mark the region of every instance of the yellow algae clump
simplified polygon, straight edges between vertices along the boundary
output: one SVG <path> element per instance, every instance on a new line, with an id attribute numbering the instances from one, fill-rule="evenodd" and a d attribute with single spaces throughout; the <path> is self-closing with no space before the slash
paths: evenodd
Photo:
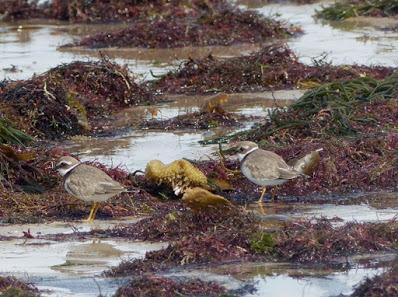
<path id="1" fill-rule="evenodd" d="M 167 165 L 158 160 L 153 160 L 147 163 L 145 173 L 145 177 L 149 180 L 159 185 L 165 184 L 171 187 L 176 195 L 179 195 L 185 192 L 187 188 L 198 187 L 207 187 L 207 178 L 201 171 L 188 161 L 184 160 L 177 160 Z"/>
<path id="2" fill-rule="evenodd" d="M 187 206 L 196 211 L 211 208 L 224 208 L 232 205 L 230 202 L 222 196 L 216 195 L 202 188 L 196 187 L 191 189 L 187 189 L 185 193 L 182 198 L 182 200 Z"/>
<path id="3" fill-rule="evenodd" d="M 225 112 L 223 105 L 228 102 L 229 98 L 227 94 L 223 93 L 220 93 L 216 95 L 211 97 L 205 101 L 201 108 L 201 112 L 212 113 L 224 114 Z"/>

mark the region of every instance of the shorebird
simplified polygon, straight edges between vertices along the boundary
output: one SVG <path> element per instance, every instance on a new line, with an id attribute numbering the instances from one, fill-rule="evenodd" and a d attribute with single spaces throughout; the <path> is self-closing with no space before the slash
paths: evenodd
<path id="1" fill-rule="evenodd" d="M 283 184 L 289 180 L 305 175 L 287 164 L 280 156 L 273 152 L 260 149 L 256 143 L 248 141 L 242 141 L 231 145 L 231 149 L 235 151 L 241 163 L 240 169 L 243 175 L 253 183 L 263 187 L 261 195 L 257 203 L 261 203 L 265 193 L 266 193 L 266 186 L 274 186 Z"/>
<path id="2" fill-rule="evenodd" d="M 86 202 L 93 202 L 93 203 L 89 216 L 85 221 L 91 223 L 93 222 L 100 203 L 105 201 L 114 196 L 126 190 L 121 184 L 111 178 L 111 177 L 101 170 L 95 167 L 85 164 L 80 163 L 77 159 L 69 156 L 65 156 L 60 158 L 54 168 L 63 178 L 64 189 L 73 196 Z"/>

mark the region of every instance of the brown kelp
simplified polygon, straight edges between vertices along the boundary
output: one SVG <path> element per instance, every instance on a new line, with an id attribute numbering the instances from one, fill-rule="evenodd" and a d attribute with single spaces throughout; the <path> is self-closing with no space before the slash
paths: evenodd
<path id="1" fill-rule="evenodd" d="M 20 128 L 40 138 L 60 138 L 71 135 L 88 134 L 102 132 L 104 127 L 111 118 L 113 112 L 132 105 L 154 102 L 155 98 L 144 88 L 136 84 L 128 69 L 105 59 L 95 62 L 84 62 L 78 61 L 68 64 L 63 64 L 29 80 L 12 82 L 8 83 L 0 95 L 1 110 L 6 110 L 7 115 Z"/>
<path id="2" fill-rule="evenodd" d="M 275 44 L 264 47 L 259 51 L 246 56 L 222 59 L 209 56 L 203 59 L 191 59 L 183 63 L 175 70 L 168 73 L 151 83 L 151 88 L 157 91 L 168 93 L 197 94 L 220 92 L 249 92 L 271 90 L 299 88 L 310 88 L 325 82 L 329 82 L 342 79 L 351 79 L 365 76 L 380 79 L 392 74 L 394 68 L 384 67 L 374 67 L 354 65 L 333 66 L 323 60 L 315 61 L 313 65 L 306 65 L 300 62 L 297 57 L 287 45 L 281 44 Z"/>

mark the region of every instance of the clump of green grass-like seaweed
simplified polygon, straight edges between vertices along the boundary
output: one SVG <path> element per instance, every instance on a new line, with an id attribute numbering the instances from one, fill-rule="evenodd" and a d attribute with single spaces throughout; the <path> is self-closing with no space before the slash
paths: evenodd
<path id="1" fill-rule="evenodd" d="M 33 285 L 19 280 L 13 277 L 6 277 L 0 276 L 0 296 L 5 297 L 35 297 L 39 296 L 39 292 L 37 288 Z"/>
<path id="2" fill-rule="evenodd" d="M 282 130 L 287 131 L 291 134 L 294 130 L 302 135 L 322 137 L 324 135 L 347 135 L 354 134 L 359 130 L 354 126 L 359 123 L 372 126 L 375 122 L 364 114 L 355 112 L 360 108 L 361 104 L 368 104 L 381 101 L 387 101 L 398 97 L 398 76 L 394 74 L 384 79 L 378 80 L 368 77 L 364 77 L 351 80 L 341 81 L 337 81 L 322 85 L 306 92 L 300 99 L 285 110 L 276 110 L 271 113 L 269 126 L 265 130 L 264 136 L 269 136 L 274 135 Z"/>
<path id="3" fill-rule="evenodd" d="M 316 16 L 323 19 L 330 20 L 341 20 L 346 19 L 351 17 L 364 16 L 389 17 L 398 15 L 398 0 L 346 0 L 341 2 L 337 2 L 328 7 L 324 7 L 319 11 L 317 11 Z"/>
<path id="4" fill-rule="evenodd" d="M 32 141 L 33 139 L 28 135 L 21 131 L 17 129 L 7 120 L 3 118 L 0 118 L 0 144 L 10 144 L 23 145 L 28 143 Z"/>

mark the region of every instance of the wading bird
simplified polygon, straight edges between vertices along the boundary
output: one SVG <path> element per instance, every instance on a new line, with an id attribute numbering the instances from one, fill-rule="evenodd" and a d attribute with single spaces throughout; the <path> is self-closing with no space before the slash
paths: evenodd
<path id="1" fill-rule="evenodd" d="M 263 187 L 261 195 L 258 201 L 260 203 L 262 202 L 267 186 L 275 186 L 283 184 L 289 180 L 302 176 L 306 176 L 305 174 L 295 169 L 284 161 L 282 157 L 273 152 L 260 149 L 256 143 L 248 141 L 240 141 L 242 142 L 232 143 L 227 151 L 236 153 L 241 163 L 240 169 L 243 175 L 248 179 L 255 184 Z"/>
<path id="2" fill-rule="evenodd" d="M 111 178 L 111 177 L 101 170 L 95 167 L 85 164 L 80 163 L 77 159 L 69 156 L 65 156 L 60 158 L 54 168 L 63 178 L 63 182 L 64 188 L 67 192 L 75 197 L 84 201 L 93 203 L 89 216 L 85 221 L 91 223 L 94 221 L 100 203 L 105 201 L 112 197 L 117 195 L 126 190 L 121 184 Z"/>

